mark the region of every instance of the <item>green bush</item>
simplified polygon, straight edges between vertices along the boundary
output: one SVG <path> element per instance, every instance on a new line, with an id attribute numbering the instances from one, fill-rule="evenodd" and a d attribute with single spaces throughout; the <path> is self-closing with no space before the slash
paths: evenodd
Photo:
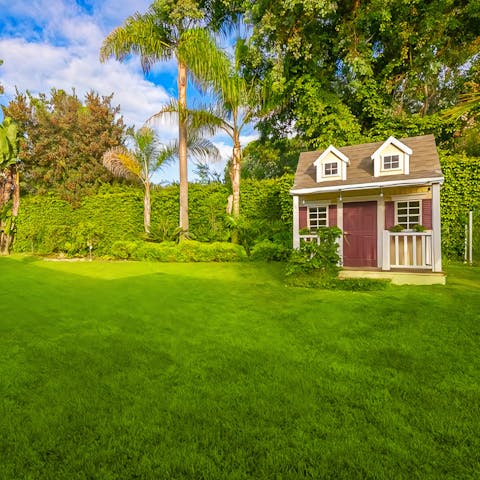
<path id="1" fill-rule="evenodd" d="M 300 248 L 292 251 L 286 270 L 286 276 L 292 275 L 308 273 L 319 271 L 336 276 L 339 270 L 339 265 L 340 258 L 338 254 L 338 245 L 337 240 L 341 235 L 341 230 L 336 227 L 326 227 L 318 229 L 317 234 L 320 241 L 305 242 L 301 242 Z"/>
<path id="2" fill-rule="evenodd" d="M 113 258 L 122 259 L 131 259 L 135 257 L 137 253 L 136 253 L 139 247 L 139 242 L 126 241 L 125 240 L 121 241 L 117 241 L 112 244 L 111 249 L 109 253 Z"/>
<path id="3" fill-rule="evenodd" d="M 287 285 L 297 287 L 327 289 L 336 290 L 355 291 L 359 292 L 385 290 L 390 284 L 390 280 L 361 278 L 347 279 L 339 279 L 330 272 L 326 271 L 317 270 L 309 273 L 299 273 L 294 275 L 288 276 L 286 281 Z"/>
<path id="4" fill-rule="evenodd" d="M 130 241 L 118 241 L 113 243 L 110 256 L 119 259 L 144 260 L 164 262 L 234 262 L 243 260 L 245 256 L 243 249 L 238 245 L 222 242 L 204 243 L 190 240 L 186 240 L 176 244 L 172 242 L 154 243 L 150 242 Z"/>
<path id="5" fill-rule="evenodd" d="M 287 261 L 290 255 L 291 249 L 287 247 L 281 243 L 277 243 L 267 239 L 266 239 L 259 242 L 253 247 L 251 255 L 251 260 L 258 261 Z"/>
<path id="6" fill-rule="evenodd" d="M 333 288 L 340 290 L 355 291 L 372 291 L 383 290 L 387 288 L 390 284 L 390 280 L 379 279 L 359 278 L 353 278 L 349 279 L 336 279 Z"/>
<path id="7" fill-rule="evenodd" d="M 312 288 L 329 289 L 334 288 L 337 280 L 336 274 L 331 271 L 317 270 L 313 270 L 309 272 L 298 272 L 286 275 L 286 284 L 295 287 Z"/>

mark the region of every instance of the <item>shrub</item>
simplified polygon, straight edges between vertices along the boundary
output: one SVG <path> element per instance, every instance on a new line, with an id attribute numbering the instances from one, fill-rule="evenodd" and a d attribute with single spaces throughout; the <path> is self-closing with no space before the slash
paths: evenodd
<path id="1" fill-rule="evenodd" d="M 251 255 L 251 260 L 258 261 L 284 261 L 288 260 L 291 250 L 292 249 L 285 247 L 285 244 L 274 242 L 266 239 L 259 242 L 253 247 Z"/>
<path id="2" fill-rule="evenodd" d="M 359 278 L 353 278 L 349 279 L 336 279 L 335 283 L 333 288 L 340 290 L 355 291 L 372 291 L 383 290 L 390 285 L 390 280 L 381 279 Z"/>
<path id="3" fill-rule="evenodd" d="M 143 260 L 165 262 L 230 262 L 241 261 L 245 256 L 242 247 L 228 243 L 223 242 L 203 243 L 190 240 L 186 240 L 176 244 L 172 242 L 155 243 L 149 242 L 142 242 L 120 241 L 113 243 L 111 250 L 111 257 L 121 259 Z"/>
<path id="4" fill-rule="evenodd" d="M 336 227 L 326 227 L 318 230 L 317 234 L 320 240 L 319 243 L 315 242 L 302 242 L 299 249 L 293 251 L 288 262 L 286 272 L 287 276 L 297 274 L 310 273 L 318 270 L 334 276 L 336 276 L 339 270 L 339 260 L 337 239 L 341 234 L 341 230 Z"/>
<path id="5" fill-rule="evenodd" d="M 130 241 L 117 241 L 112 244 L 111 248 L 110 253 L 114 258 L 123 259 L 129 259 L 133 258 L 136 254 L 136 250 L 138 249 L 138 243 Z"/>
<path id="6" fill-rule="evenodd" d="M 320 271 L 318 270 L 310 273 L 301 273 L 287 277 L 287 285 L 296 287 L 313 288 L 339 290 L 364 292 L 365 291 L 373 291 L 384 290 L 390 284 L 390 280 L 361 278 L 340 279 L 328 272 Z"/>
<path id="7" fill-rule="evenodd" d="M 315 270 L 307 273 L 305 272 L 298 272 L 294 274 L 290 274 L 286 276 L 286 284 L 293 287 L 316 288 L 320 288 L 327 289 L 334 288 L 337 280 L 336 274 L 329 271 Z"/>

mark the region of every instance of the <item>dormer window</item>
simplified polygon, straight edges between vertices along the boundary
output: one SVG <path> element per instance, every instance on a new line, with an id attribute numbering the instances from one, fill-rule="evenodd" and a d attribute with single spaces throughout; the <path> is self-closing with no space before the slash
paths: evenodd
<path id="1" fill-rule="evenodd" d="M 387 155 L 383 157 L 383 169 L 386 170 L 396 169 L 400 168 L 400 159 L 399 155 Z"/>
<path id="2" fill-rule="evenodd" d="M 316 180 L 317 182 L 338 180 L 339 181 L 347 179 L 347 166 L 349 165 L 349 161 L 348 157 L 332 145 L 330 145 L 313 163 L 316 170 Z"/>
<path id="3" fill-rule="evenodd" d="M 338 174 L 338 164 L 339 163 L 335 162 L 324 163 L 324 175 L 327 176 L 337 176 Z"/>
<path id="4" fill-rule="evenodd" d="M 371 156 L 373 164 L 374 177 L 387 176 L 394 174 L 397 175 L 401 174 L 405 175 L 409 175 L 410 163 L 410 157 L 413 153 L 411 148 L 393 137 L 389 137 Z"/>

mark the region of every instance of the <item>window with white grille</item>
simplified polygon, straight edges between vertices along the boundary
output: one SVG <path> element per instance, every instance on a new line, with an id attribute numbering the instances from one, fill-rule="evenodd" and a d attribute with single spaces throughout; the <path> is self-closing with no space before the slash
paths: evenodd
<path id="1" fill-rule="evenodd" d="M 324 168 L 324 175 L 327 176 L 334 176 L 338 175 L 338 163 L 336 162 L 328 162 L 330 163 L 325 163 Z"/>
<path id="2" fill-rule="evenodd" d="M 400 167 L 399 160 L 399 155 L 389 155 L 383 157 L 383 168 L 384 170 L 397 169 Z"/>
<path id="3" fill-rule="evenodd" d="M 415 201 L 398 201 L 396 204 L 396 224 L 403 226 L 406 229 L 412 229 L 416 225 L 421 224 L 421 203 L 420 199 Z"/>
<path id="4" fill-rule="evenodd" d="M 328 206 L 317 206 L 315 207 L 309 207 L 308 211 L 309 217 L 309 227 L 311 230 L 315 230 L 319 228 L 328 226 Z"/>

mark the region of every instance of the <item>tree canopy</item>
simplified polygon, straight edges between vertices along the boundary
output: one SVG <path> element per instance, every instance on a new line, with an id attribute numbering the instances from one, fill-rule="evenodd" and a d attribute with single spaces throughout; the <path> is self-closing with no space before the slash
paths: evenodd
<path id="1" fill-rule="evenodd" d="M 29 94 L 18 93 L 7 107 L 2 107 L 4 114 L 14 119 L 24 134 L 19 155 L 24 171 L 23 181 L 25 189 L 32 193 L 57 193 L 60 197 L 75 203 L 84 195 L 97 191 L 98 187 L 103 183 L 112 181 L 113 177 L 102 165 L 102 156 L 105 151 L 112 147 L 123 143 L 126 130 L 123 120 L 119 115 L 119 108 L 111 105 L 112 96 L 102 97 L 93 92 L 86 93 L 83 103 L 76 94 L 54 89 L 49 95 L 41 94 L 35 97 Z"/>

